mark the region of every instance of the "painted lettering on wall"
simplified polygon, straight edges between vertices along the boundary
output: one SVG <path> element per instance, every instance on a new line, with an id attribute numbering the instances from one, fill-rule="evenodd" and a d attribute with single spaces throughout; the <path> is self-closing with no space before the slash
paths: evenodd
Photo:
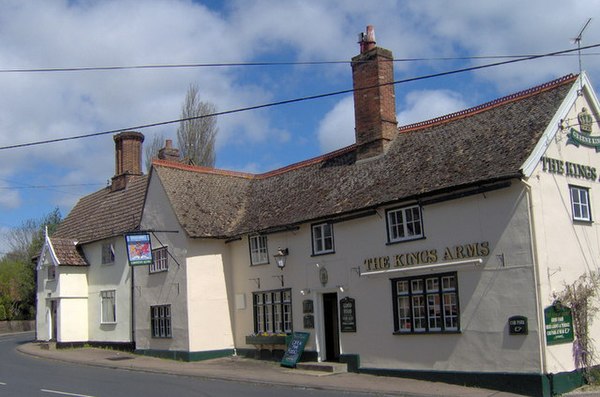
<path id="1" fill-rule="evenodd" d="M 373 271 L 422 265 L 437 263 L 441 259 L 444 261 L 488 256 L 490 252 L 489 242 L 486 241 L 446 247 L 441 257 L 436 249 L 418 251 L 398 254 L 391 257 L 389 256 L 374 257 L 365 259 L 363 264 L 365 272 Z"/>
<path id="2" fill-rule="evenodd" d="M 542 157 L 541 159 L 543 171 L 555 174 L 563 175 L 570 177 L 579 178 L 594 181 L 598 181 L 598 176 L 596 168 L 594 167 L 584 165 L 555 159 L 547 157 Z"/>

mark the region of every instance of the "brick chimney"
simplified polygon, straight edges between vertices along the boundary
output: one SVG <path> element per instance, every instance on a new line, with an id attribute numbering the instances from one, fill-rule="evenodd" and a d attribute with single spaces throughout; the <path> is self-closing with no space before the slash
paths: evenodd
<path id="1" fill-rule="evenodd" d="M 178 162 L 180 161 L 180 152 L 178 148 L 173 148 L 172 145 L 172 141 L 171 139 L 167 139 L 165 143 L 165 147 L 161 148 L 158 153 L 158 158 L 161 160 L 165 160 L 169 161 Z"/>
<path id="2" fill-rule="evenodd" d="M 138 132 L 132 131 L 128 131 L 117 134 L 113 137 L 115 142 L 115 175 L 112 179 L 111 191 L 117 191 L 125 188 L 130 177 L 143 175 L 141 164 L 142 143 L 144 140 L 144 135 Z"/>
<path id="3" fill-rule="evenodd" d="M 395 103 L 395 98 L 393 64 L 393 56 L 391 51 L 376 46 L 374 28 L 369 25 L 366 29 L 366 33 L 359 34 L 360 54 L 352 58 L 353 84 L 354 92 L 355 131 L 357 148 L 357 159 L 365 159 L 385 153 L 388 143 L 397 135 L 397 125 Z"/>

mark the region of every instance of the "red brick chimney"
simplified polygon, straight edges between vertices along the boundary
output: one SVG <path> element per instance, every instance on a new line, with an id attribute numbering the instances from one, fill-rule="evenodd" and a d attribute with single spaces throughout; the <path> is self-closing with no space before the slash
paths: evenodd
<path id="1" fill-rule="evenodd" d="M 173 148 L 172 145 L 172 140 L 170 139 L 166 139 L 165 146 L 166 147 L 161 148 L 158 153 L 158 158 L 161 160 L 165 160 L 169 161 L 178 162 L 180 161 L 180 152 L 178 148 Z"/>
<path id="2" fill-rule="evenodd" d="M 369 25 L 366 32 L 359 34 L 360 54 L 352 58 L 355 122 L 355 130 L 357 149 L 357 159 L 363 159 L 379 155 L 384 153 L 388 144 L 397 134 L 397 125 L 395 103 L 394 77 L 393 68 L 393 57 L 391 51 L 376 46 L 374 28 Z"/>
<path id="3" fill-rule="evenodd" d="M 111 191 L 117 191 L 125 188 L 130 177 L 143 175 L 141 163 L 142 155 L 142 143 L 144 140 L 144 135 L 138 132 L 132 131 L 127 131 L 118 134 L 113 137 L 115 142 L 115 175 L 112 179 Z"/>

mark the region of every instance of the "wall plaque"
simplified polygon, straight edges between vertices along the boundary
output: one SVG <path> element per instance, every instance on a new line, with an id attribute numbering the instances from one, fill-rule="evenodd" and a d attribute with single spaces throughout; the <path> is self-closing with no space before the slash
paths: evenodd
<path id="1" fill-rule="evenodd" d="M 527 317 L 521 316 L 513 316 L 508 319 L 509 331 L 509 335 L 528 335 L 528 321 Z"/>
<path id="2" fill-rule="evenodd" d="M 557 303 L 544 309 L 545 325 L 546 341 L 548 345 L 559 344 L 573 342 L 574 338 L 571 309 L 560 304 L 561 303 Z"/>

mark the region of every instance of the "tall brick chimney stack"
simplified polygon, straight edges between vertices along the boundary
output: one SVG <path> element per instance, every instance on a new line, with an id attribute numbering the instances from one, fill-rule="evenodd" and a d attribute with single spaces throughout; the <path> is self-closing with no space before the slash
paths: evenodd
<path id="1" fill-rule="evenodd" d="M 393 56 L 391 51 L 376 46 L 374 29 L 370 24 L 366 29 L 366 33 L 359 34 L 360 54 L 352 58 L 353 85 L 354 91 L 355 130 L 357 149 L 357 159 L 364 159 L 385 153 L 388 143 L 397 135 L 397 123 L 396 116 L 393 66 Z"/>
<path id="2" fill-rule="evenodd" d="M 138 132 L 132 131 L 125 131 L 114 136 L 115 148 L 115 175 L 112 179 L 111 191 L 117 191 L 125 188 L 130 177 L 143 175 L 141 163 L 142 155 L 142 144 L 144 140 L 144 135 Z"/>

